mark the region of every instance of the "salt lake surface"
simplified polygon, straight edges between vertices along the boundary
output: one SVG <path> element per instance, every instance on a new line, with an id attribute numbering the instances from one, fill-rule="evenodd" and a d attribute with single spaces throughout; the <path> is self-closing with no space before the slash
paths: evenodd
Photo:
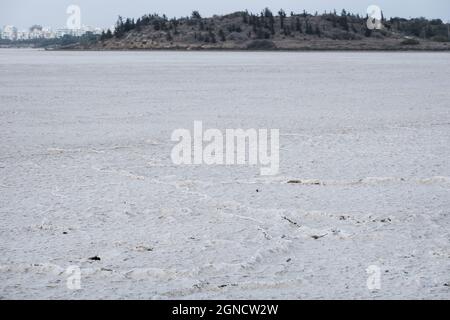
<path id="1" fill-rule="evenodd" d="M 183 52 L 55 52 L 3 49 L 0 54 L 0 299 L 27 298 L 134 298 L 138 299 L 271 298 L 289 299 L 308 298 L 423 298 L 450 299 L 450 55 L 446 53 L 405 53 Z M 175 166 L 170 159 L 172 131 L 179 128 L 193 129 L 194 120 L 202 120 L 205 128 L 280 128 L 280 170 L 277 176 L 259 176 L 259 166 Z M 77 266 L 81 272 L 81 290 L 67 288 L 68 266 Z M 371 291 L 366 284 L 375 278 L 379 280 L 380 289 Z M 292 179 L 302 183 L 287 184 Z"/>

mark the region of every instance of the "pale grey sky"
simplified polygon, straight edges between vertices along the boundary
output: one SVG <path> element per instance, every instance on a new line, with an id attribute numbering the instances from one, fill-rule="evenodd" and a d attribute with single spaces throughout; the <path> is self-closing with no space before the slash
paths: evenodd
<path id="1" fill-rule="evenodd" d="M 56 28 L 65 26 L 67 18 L 66 9 L 68 5 L 75 4 L 80 6 L 82 15 L 82 24 L 103 27 L 112 26 L 119 14 L 126 17 L 139 17 L 147 13 L 165 13 L 170 17 L 177 17 L 189 15 L 192 10 L 199 10 L 202 15 L 207 16 L 214 14 L 223 14 L 246 9 L 257 13 L 265 7 L 270 7 L 273 11 L 283 8 L 288 12 L 292 11 L 300 12 L 304 9 L 311 12 L 337 9 L 339 13 L 343 7 L 355 13 L 365 14 L 367 6 L 374 4 L 380 6 L 387 17 L 393 16 L 412 17 L 424 16 L 428 18 L 440 18 L 446 21 L 450 20 L 450 0 L 317 0 L 188 0 L 0 0 L 0 26 L 11 24 L 23 29 L 35 24 L 39 24 Z"/>

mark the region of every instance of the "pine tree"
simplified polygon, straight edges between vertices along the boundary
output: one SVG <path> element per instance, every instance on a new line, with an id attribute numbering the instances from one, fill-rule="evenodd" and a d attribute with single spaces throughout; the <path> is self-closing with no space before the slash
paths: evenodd
<path id="1" fill-rule="evenodd" d="M 223 30 L 221 29 L 219 29 L 218 33 L 220 41 L 225 42 L 226 40 L 225 34 Z"/>
<path id="2" fill-rule="evenodd" d="M 306 34 L 313 35 L 311 34 L 315 34 L 314 33 L 313 29 L 311 25 L 307 20 L 306 25 Z"/>
<path id="3" fill-rule="evenodd" d="M 211 43 L 215 43 L 217 42 L 216 39 L 215 33 L 211 30 L 209 30 L 209 38 Z"/>
<path id="4" fill-rule="evenodd" d="M 319 37 L 321 37 L 322 34 L 319 26 L 317 25 L 316 24 L 315 34 Z"/>
<path id="5" fill-rule="evenodd" d="M 247 10 L 244 12 L 243 13 L 243 22 L 246 24 L 250 23 L 249 22 L 249 14 Z"/>
<path id="6" fill-rule="evenodd" d="M 300 32 L 298 33 L 303 33 L 301 23 L 299 18 L 297 16 L 296 21 L 296 31 Z"/>
<path id="7" fill-rule="evenodd" d="M 341 15 L 341 17 L 339 19 L 339 23 L 342 28 L 346 31 L 349 31 L 349 27 L 347 17 L 346 15 Z M 343 14 L 345 11 L 346 10 L 343 10 Z"/>
<path id="8" fill-rule="evenodd" d="M 200 11 L 193 11 L 191 15 L 191 19 L 198 20 L 202 18 L 199 12 Z"/>
<path id="9" fill-rule="evenodd" d="M 284 21 L 286 17 L 286 14 L 284 10 L 282 9 L 280 9 L 278 13 L 280 17 L 280 25 L 281 29 L 284 29 Z"/>
<path id="10" fill-rule="evenodd" d="M 124 33 L 124 26 L 123 19 L 120 15 L 116 23 L 114 34 L 115 37 L 118 38 L 122 37 Z"/>

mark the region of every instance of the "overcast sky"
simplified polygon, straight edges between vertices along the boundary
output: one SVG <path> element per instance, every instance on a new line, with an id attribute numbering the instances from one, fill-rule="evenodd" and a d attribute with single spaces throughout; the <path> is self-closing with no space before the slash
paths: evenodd
<path id="1" fill-rule="evenodd" d="M 386 17 L 396 16 L 407 17 L 416 17 L 423 16 L 429 18 L 440 18 L 446 21 L 450 20 L 450 0 L 317 0 L 174 0 L 0 0 L 0 26 L 13 24 L 20 29 L 27 28 L 34 24 L 53 27 L 65 27 L 67 18 L 66 9 L 68 5 L 75 4 L 81 7 L 82 24 L 101 27 L 111 27 L 119 14 L 126 17 L 139 17 L 147 13 L 165 13 L 170 17 L 177 17 L 189 15 L 192 10 L 199 10 L 204 17 L 214 14 L 222 14 L 246 9 L 257 13 L 265 7 L 269 7 L 274 11 L 283 8 L 288 12 L 292 11 L 300 12 L 304 9 L 310 12 L 329 10 L 336 8 L 339 12 L 344 8 L 355 13 L 365 14 L 367 7 L 373 4 L 380 6 Z"/>

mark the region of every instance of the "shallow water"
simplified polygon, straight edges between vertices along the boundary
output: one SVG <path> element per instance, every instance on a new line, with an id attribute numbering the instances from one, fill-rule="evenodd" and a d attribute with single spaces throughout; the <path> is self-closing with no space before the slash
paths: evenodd
<path id="1" fill-rule="evenodd" d="M 450 242 L 450 89 L 450 53 L 288 52 L 58 52 L 0 49 L 0 298 L 368 298 L 449 298 Z M 280 130 L 280 173 L 275 177 L 261 177 L 257 166 L 174 166 L 170 158 L 172 131 L 179 128 L 193 129 L 194 120 L 202 120 L 205 128 L 275 128 Z M 68 290 L 66 268 L 73 265 L 81 267 L 81 290 Z M 380 269 L 381 290 L 368 290 L 366 269 L 372 265 Z M 97 254 L 101 261 L 88 260 Z M 286 184 L 293 179 L 303 183 Z"/>

